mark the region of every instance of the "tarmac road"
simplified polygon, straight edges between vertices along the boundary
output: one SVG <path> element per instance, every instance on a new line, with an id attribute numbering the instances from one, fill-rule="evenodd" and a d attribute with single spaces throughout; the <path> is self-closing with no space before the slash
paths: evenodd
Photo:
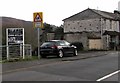
<path id="1" fill-rule="evenodd" d="M 50 59 L 44 59 L 41 63 L 39 62 L 35 62 L 40 64 L 35 65 L 29 65 L 27 64 L 25 68 L 25 64 L 24 63 L 24 67 L 19 65 L 18 68 L 14 67 L 12 68 L 11 66 L 10 70 L 6 70 L 9 68 L 7 66 L 3 66 L 5 70 L 3 74 L 3 81 L 97 81 L 102 78 L 114 72 L 119 70 L 118 67 L 118 52 L 114 51 L 112 52 L 96 52 L 86 53 L 82 53 L 81 52 L 81 56 L 73 57 L 66 57 L 62 59 L 56 59 L 58 58 Z M 118 73 L 112 75 L 100 81 L 118 81 Z M 93 57 L 98 55 L 100 57 Z M 93 58 L 89 58 L 91 55 L 92 57 Z M 46 61 L 46 63 L 43 62 Z M 104 55 L 106 56 L 101 56 Z M 83 54 L 83 57 L 82 55 Z M 83 58 L 80 58 L 81 57 Z"/>

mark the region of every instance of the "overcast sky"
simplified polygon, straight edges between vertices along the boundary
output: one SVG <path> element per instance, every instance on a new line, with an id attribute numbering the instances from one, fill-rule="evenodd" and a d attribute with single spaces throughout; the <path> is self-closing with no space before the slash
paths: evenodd
<path id="1" fill-rule="evenodd" d="M 84 10 L 88 8 L 88 7 L 94 9 L 98 9 L 104 11 L 113 12 L 113 11 L 118 9 L 118 3 L 120 0 L 1 0 L 0 3 L 0 16 L 12 17 L 15 18 L 24 20 L 29 21 L 33 21 L 33 13 L 36 12 L 43 12 L 43 21 L 48 23 L 51 24 L 58 26 L 61 26 L 59 25 L 63 24 L 62 20 L 68 17 Z"/>

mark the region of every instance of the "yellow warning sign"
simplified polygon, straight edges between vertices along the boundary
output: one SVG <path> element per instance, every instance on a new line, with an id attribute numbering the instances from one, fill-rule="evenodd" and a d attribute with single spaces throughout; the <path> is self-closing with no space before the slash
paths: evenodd
<path id="1" fill-rule="evenodd" d="M 34 13 L 33 14 L 33 26 L 36 28 L 43 28 L 43 13 L 41 12 L 36 12 Z"/>

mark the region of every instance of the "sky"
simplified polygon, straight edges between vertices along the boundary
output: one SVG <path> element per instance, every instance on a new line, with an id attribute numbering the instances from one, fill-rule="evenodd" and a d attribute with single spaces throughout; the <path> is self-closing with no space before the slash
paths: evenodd
<path id="1" fill-rule="evenodd" d="M 118 9 L 118 3 L 120 0 L 1 0 L 0 3 L 0 16 L 11 17 L 24 20 L 29 21 L 33 21 L 33 13 L 36 12 L 43 12 L 43 22 L 47 22 L 46 23 L 54 25 L 59 26 L 64 23 L 63 22 L 62 20 L 71 16 L 84 10 L 88 8 L 102 10 L 102 11 L 113 12 L 113 11 Z"/>

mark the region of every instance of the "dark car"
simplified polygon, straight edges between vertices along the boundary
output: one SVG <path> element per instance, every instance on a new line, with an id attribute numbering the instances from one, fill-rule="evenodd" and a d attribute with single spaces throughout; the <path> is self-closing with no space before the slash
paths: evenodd
<path id="1" fill-rule="evenodd" d="M 62 58 L 64 56 L 68 54 L 71 54 L 75 56 L 77 55 L 77 50 L 76 46 L 70 45 L 71 44 L 64 40 L 49 40 L 51 41 L 47 41 L 43 43 L 40 47 L 40 53 L 41 57 L 45 58 L 46 56 L 55 55 Z"/>

